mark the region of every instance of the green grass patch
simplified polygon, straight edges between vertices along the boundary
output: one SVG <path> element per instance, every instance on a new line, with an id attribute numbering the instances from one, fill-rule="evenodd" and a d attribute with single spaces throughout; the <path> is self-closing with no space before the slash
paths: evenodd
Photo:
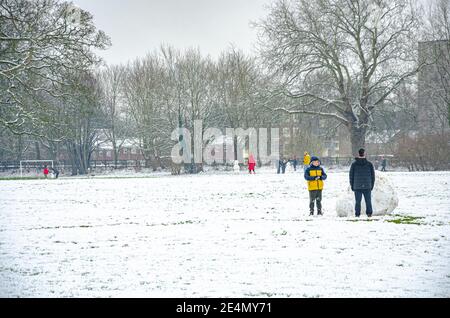
<path id="1" fill-rule="evenodd" d="M 406 215 L 393 215 L 392 214 L 391 219 L 384 220 L 387 222 L 397 224 L 419 225 L 423 225 L 426 223 L 422 221 L 426 218 L 424 217 L 418 217 Z M 373 222 L 380 221 L 380 219 L 374 218 L 363 218 L 359 219 L 353 219 L 345 220 L 348 222 Z"/>
<path id="2" fill-rule="evenodd" d="M 394 215 L 395 218 L 390 220 L 387 220 L 387 222 L 397 224 L 404 224 L 419 225 L 423 225 L 424 223 L 420 221 L 424 219 L 424 217 L 405 216 L 399 215 Z"/>
<path id="3" fill-rule="evenodd" d="M 261 197 L 265 197 L 265 195 L 261 193 L 243 193 L 242 195 L 243 197 L 252 198 Z"/>
<path id="4" fill-rule="evenodd" d="M 13 181 L 34 180 L 47 180 L 51 181 L 62 180 L 77 180 L 82 179 L 86 180 L 91 179 L 149 179 L 158 178 L 162 176 L 67 176 L 65 177 L 59 177 L 59 179 L 55 179 L 51 178 L 46 179 L 42 177 L 0 177 L 0 181 Z"/>
<path id="5" fill-rule="evenodd" d="M 260 292 L 258 293 L 249 293 L 244 295 L 246 296 L 253 297 L 253 298 L 257 297 L 255 298 L 261 297 L 265 298 L 270 297 L 274 297 L 278 294 L 274 293 L 266 292 Z"/>
<path id="6" fill-rule="evenodd" d="M 82 179 L 147 179 L 158 178 L 162 176 L 162 175 L 160 176 L 109 176 L 95 176 L 77 177 L 70 177 L 66 179 L 77 179 L 75 178 Z M 165 176 L 171 176 L 169 175 L 164 175 Z"/>
<path id="7" fill-rule="evenodd" d="M 272 235 L 277 236 L 285 236 L 289 233 L 285 230 L 283 230 L 279 232 L 277 231 L 272 231 Z"/>
<path id="8" fill-rule="evenodd" d="M 9 181 L 26 180 L 44 180 L 44 178 L 34 177 L 0 177 L 0 181 Z"/>
<path id="9" fill-rule="evenodd" d="M 162 226 L 168 226 L 177 225 L 194 224 L 194 223 L 198 224 L 201 222 L 195 222 L 191 220 L 186 220 L 188 221 L 183 221 L 168 223 L 161 223 Z"/>

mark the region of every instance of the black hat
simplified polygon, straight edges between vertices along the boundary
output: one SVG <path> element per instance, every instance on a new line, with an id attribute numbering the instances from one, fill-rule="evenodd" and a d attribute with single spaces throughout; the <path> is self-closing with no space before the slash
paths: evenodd
<path id="1" fill-rule="evenodd" d="M 365 154 L 365 149 L 361 148 L 361 150 L 360 148 L 358 152 L 360 157 L 363 157 Z"/>

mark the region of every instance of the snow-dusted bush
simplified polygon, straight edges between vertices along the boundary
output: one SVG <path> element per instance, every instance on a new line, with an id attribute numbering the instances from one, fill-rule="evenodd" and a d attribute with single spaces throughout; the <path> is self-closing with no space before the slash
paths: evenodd
<path id="1" fill-rule="evenodd" d="M 398 197 L 395 189 L 389 179 L 384 173 L 376 172 L 376 180 L 374 189 L 372 192 L 372 197 L 373 215 L 386 215 L 392 213 L 398 205 Z M 350 187 L 349 187 L 344 195 L 338 198 L 336 205 L 336 211 L 338 216 L 343 217 L 355 215 L 355 197 L 353 192 Z M 361 215 L 365 214 L 366 208 L 364 198 L 362 200 L 362 204 Z"/>

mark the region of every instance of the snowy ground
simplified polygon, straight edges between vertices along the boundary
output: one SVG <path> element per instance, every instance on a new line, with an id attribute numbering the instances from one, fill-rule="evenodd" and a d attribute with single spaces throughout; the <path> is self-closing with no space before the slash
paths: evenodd
<path id="1" fill-rule="evenodd" d="M 335 212 L 336 197 L 347 187 L 347 172 L 330 172 L 324 193 L 324 217 L 308 217 L 308 194 L 301 173 L 277 175 L 270 170 L 253 176 L 229 174 L 188 176 L 158 176 L 154 178 L 29 180 L 25 181 L 0 181 L 0 297 L 215 297 L 409 297 L 450 297 L 450 172 L 405 173 L 393 172 L 387 174 L 398 189 L 400 202 L 395 215 L 422 217 L 404 225 L 399 216 L 382 217 L 368 222 L 365 217 L 358 221 L 352 218 L 337 218 Z"/>

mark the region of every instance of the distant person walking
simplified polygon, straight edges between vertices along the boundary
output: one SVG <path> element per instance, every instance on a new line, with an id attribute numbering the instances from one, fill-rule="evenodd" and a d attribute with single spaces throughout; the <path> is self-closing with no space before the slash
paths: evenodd
<path id="1" fill-rule="evenodd" d="M 304 156 L 303 161 L 304 171 L 309 168 L 311 162 L 311 158 L 309 154 L 307 153 L 309 152 L 304 152 Z"/>
<path id="2" fill-rule="evenodd" d="M 277 159 L 275 162 L 277 170 L 277 174 L 280 174 L 281 170 L 281 159 Z"/>
<path id="3" fill-rule="evenodd" d="M 294 171 L 297 171 L 297 167 L 299 163 L 297 156 L 293 156 L 295 157 L 291 160 L 291 163 L 294 169 Z"/>
<path id="4" fill-rule="evenodd" d="M 382 169 L 381 170 L 381 171 L 386 172 L 387 160 L 387 159 L 383 157 L 381 164 Z"/>
<path id="5" fill-rule="evenodd" d="M 359 155 L 352 164 L 350 170 L 349 176 L 351 188 L 355 195 L 356 204 L 355 205 L 355 213 L 356 217 L 360 217 L 361 211 L 361 205 L 362 197 L 363 195 L 365 200 L 366 206 L 366 213 L 368 217 L 371 217 L 373 213 L 371 198 L 371 193 L 374 187 L 375 181 L 375 172 L 373 164 L 366 159 L 364 149 L 359 149 Z"/>
<path id="6" fill-rule="evenodd" d="M 316 157 L 312 157 L 310 166 L 305 170 L 304 177 L 306 181 L 307 179 L 308 184 L 308 188 L 310 200 L 310 206 L 309 204 L 310 212 L 310 216 L 314 216 L 314 206 L 316 201 L 317 209 L 318 216 L 322 215 L 322 203 L 321 205 L 322 197 L 322 192 L 324 185 L 323 181 L 327 179 L 327 175 L 324 170 L 320 165 L 320 160 Z"/>
<path id="7" fill-rule="evenodd" d="M 253 171 L 253 174 L 256 174 L 255 170 L 256 162 L 253 155 L 251 153 L 248 160 L 248 168 L 250 175 Z"/>
<path id="8" fill-rule="evenodd" d="M 281 171 L 282 169 L 282 174 L 285 174 L 286 170 L 286 168 L 288 161 L 284 158 L 280 161 Z"/>

